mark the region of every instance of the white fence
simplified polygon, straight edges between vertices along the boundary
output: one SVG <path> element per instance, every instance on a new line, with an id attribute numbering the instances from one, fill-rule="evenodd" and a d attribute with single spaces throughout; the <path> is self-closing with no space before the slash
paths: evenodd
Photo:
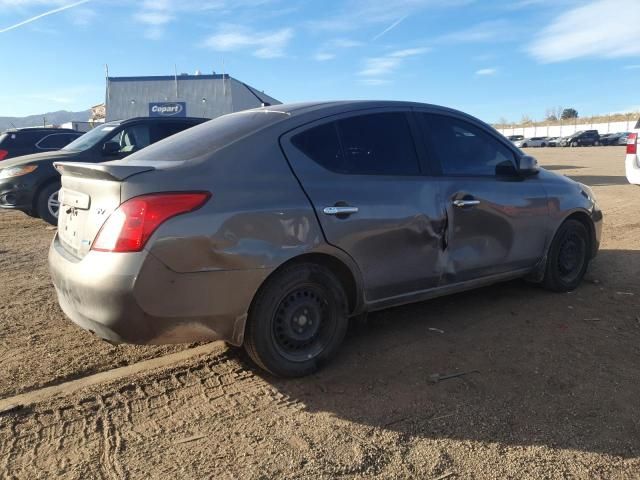
<path id="1" fill-rule="evenodd" d="M 557 137 L 568 136 L 578 131 L 585 130 L 598 130 L 599 134 L 626 132 L 633 130 L 638 119 L 634 118 L 621 122 L 595 123 L 571 123 L 556 125 L 546 125 L 522 127 L 506 128 L 497 129 L 499 132 L 506 136 L 517 135 L 522 135 L 526 138 L 535 137 Z"/>

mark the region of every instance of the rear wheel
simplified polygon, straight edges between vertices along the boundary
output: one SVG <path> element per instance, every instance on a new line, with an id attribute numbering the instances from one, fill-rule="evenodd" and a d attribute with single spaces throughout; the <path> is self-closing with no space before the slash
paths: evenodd
<path id="1" fill-rule="evenodd" d="M 576 147 L 580 146 L 579 145 L 576 141 L 572 141 L 574 142 L 571 142 L 570 146 L 575 148 Z"/>
<path id="2" fill-rule="evenodd" d="M 55 183 L 48 185 L 39 193 L 37 201 L 37 215 L 44 220 L 52 225 L 57 225 L 60 206 L 58 193 L 61 187 L 59 183 Z"/>
<path id="3" fill-rule="evenodd" d="M 544 287 L 550 290 L 558 292 L 566 292 L 574 290 L 581 282 L 587 270 L 589 262 L 589 235 L 584 224 L 576 220 L 567 220 L 559 229 L 555 236 L 548 255 L 545 276 L 543 282 Z"/>
<path id="4" fill-rule="evenodd" d="M 312 373 L 324 362 L 330 359 L 335 353 L 344 339 L 348 324 L 346 295 L 338 279 L 326 268 L 313 264 L 298 264 L 287 268 L 278 273 L 265 284 L 257 294 L 250 311 L 246 329 L 244 346 L 249 356 L 257 365 L 275 375 L 285 377 L 299 377 Z"/>

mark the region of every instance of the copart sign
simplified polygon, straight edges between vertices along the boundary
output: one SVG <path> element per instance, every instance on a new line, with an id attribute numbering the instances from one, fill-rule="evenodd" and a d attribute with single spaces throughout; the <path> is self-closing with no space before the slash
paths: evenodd
<path id="1" fill-rule="evenodd" d="M 157 103 L 149 103 L 149 117 L 186 117 L 186 102 L 161 102 Z"/>

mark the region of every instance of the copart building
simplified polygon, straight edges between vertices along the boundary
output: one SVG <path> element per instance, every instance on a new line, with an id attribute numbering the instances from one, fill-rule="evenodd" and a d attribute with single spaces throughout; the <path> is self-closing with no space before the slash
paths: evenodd
<path id="1" fill-rule="evenodd" d="M 227 74 L 202 75 L 197 73 L 193 75 L 185 74 L 170 76 L 122 77 L 108 77 L 106 96 L 106 121 L 129 119 L 135 117 L 192 117 L 213 118 L 230 113 L 262 106 L 280 104 L 281 102 L 234 78 Z"/>

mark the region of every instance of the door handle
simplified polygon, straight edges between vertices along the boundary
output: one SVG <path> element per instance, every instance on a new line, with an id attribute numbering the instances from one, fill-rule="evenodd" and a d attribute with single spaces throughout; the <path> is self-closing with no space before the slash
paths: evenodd
<path id="1" fill-rule="evenodd" d="M 338 216 L 345 215 L 350 215 L 358 213 L 359 211 L 358 207 L 346 206 L 335 206 L 331 207 L 325 207 L 322 212 L 326 215 Z"/>
<path id="2" fill-rule="evenodd" d="M 454 206 L 459 208 L 470 207 L 480 205 L 480 201 L 478 200 L 463 200 L 457 199 L 459 200 L 453 200 L 453 202 L 452 202 Z"/>

